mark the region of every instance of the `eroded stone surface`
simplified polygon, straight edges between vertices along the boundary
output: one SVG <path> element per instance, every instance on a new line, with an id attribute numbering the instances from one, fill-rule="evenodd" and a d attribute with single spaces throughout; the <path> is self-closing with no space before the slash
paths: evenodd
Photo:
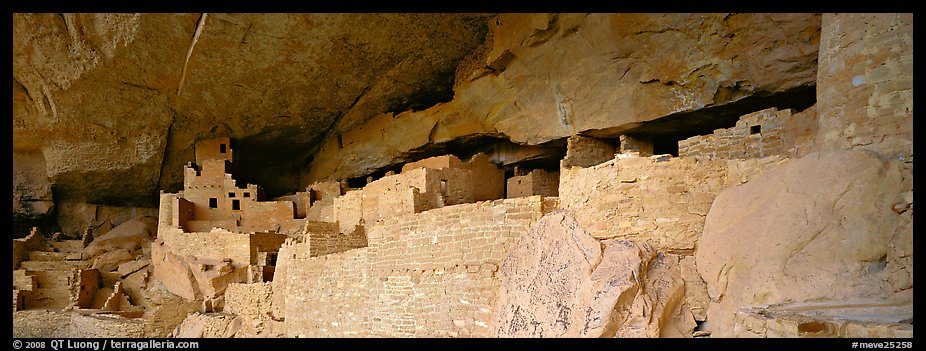
<path id="1" fill-rule="evenodd" d="M 403 154 L 431 143 L 447 142 L 463 136 L 501 133 L 517 143 L 535 144 L 591 130 L 608 129 L 611 134 L 634 128 L 642 122 L 677 113 L 730 103 L 754 94 L 783 91 L 795 87 L 815 84 L 820 15 L 809 14 L 588 14 L 503 14 L 489 21 L 491 37 L 469 66 L 460 67 L 454 100 L 425 110 L 378 116 L 368 124 L 327 140 L 305 176 L 310 180 L 351 178 L 404 159 Z"/>
<path id="2" fill-rule="evenodd" d="M 290 164 L 291 160 L 270 161 L 258 148 L 279 150 L 285 143 L 288 155 L 302 152 L 302 161 L 330 129 L 345 130 L 382 112 L 426 108 L 451 96 L 452 76 L 458 62 L 485 39 L 487 15 L 443 14 L 15 14 L 13 21 L 13 150 L 40 150 L 46 159 L 48 176 L 65 198 L 150 205 L 158 189 L 176 190 L 182 180 L 181 165 L 192 159 L 192 145 L 196 140 L 221 135 L 231 136 L 250 146 L 252 155 L 241 155 L 249 164 L 269 166 L 275 162 Z M 268 186 L 295 187 L 292 183 L 257 172 L 249 174 Z"/>
<path id="3" fill-rule="evenodd" d="M 695 324 L 689 313 L 682 308 L 685 292 L 685 285 L 678 269 L 677 259 L 668 260 L 646 244 L 638 244 L 624 240 L 597 240 L 590 235 L 566 212 L 555 212 L 544 217 L 521 239 L 502 264 L 498 273 L 501 284 L 490 325 L 492 335 L 499 337 L 629 337 L 690 336 Z"/>
<path id="4" fill-rule="evenodd" d="M 898 228 L 899 217 L 890 207 L 901 198 L 901 172 L 898 162 L 885 162 L 859 151 L 814 152 L 769 171 L 744 184 L 723 191 L 714 202 L 707 217 L 696 255 L 698 270 L 706 282 L 712 302 L 708 310 L 708 319 L 717 336 L 731 336 L 734 313 L 740 308 L 793 301 L 832 300 L 854 297 L 890 296 L 892 292 L 882 289 L 884 270 L 892 236 Z"/>

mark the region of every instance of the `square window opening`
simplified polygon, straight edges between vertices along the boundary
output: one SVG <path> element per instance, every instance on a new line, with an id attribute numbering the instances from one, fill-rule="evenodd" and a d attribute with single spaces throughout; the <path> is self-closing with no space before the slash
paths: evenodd
<path id="1" fill-rule="evenodd" d="M 248 192 L 244 192 L 243 195 L 244 198 L 248 198 L 250 197 L 250 193 Z"/>
<path id="2" fill-rule="evenodd" d="M 761 133 L 761 125 L 754 125 L 750 127 L 750 134 L 757 134 Z"/>
<path id="3" fill-rule="evenodd" d="M 234 192 L 229 192 L 228 195 L 229 198 L 233 198 L 237 196 L 236 195 Z"/>
<path id="4" fill-rule="evenodd" d="M 212 208 L 217 208 L 217 198 L 209 198 L 209 207 Z"/>

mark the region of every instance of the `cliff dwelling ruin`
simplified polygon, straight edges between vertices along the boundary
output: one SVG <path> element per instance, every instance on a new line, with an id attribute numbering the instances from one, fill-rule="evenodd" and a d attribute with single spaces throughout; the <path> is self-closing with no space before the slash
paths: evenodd
<path id="1" fill-rule="evenodd" d="M 666 338 L 913 338 L 913 219 L 912 14 L 22 14 L 13 15 L 13 338 L 425 338 L 571 337 Z"/>

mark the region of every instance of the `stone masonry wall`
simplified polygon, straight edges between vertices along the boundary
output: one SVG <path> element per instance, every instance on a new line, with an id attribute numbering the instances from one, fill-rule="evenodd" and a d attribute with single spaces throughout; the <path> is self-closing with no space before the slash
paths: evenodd
<path id="1" fill-rule="evenodd" d="M 48 246 L 44 238 L 38 231 L 34 231 L 24 238 L 12 239 L 12 266 L 14 270 L 17 269 L 20 263 L 28 259 L 29 252 L 42 249 L 42 248 Z"/>
<path id="2" fill-rule="evenodd" d="M 362 207 L 363 197 L 363 189 L 349 190 L 343 195 L 334 199 L 333 210 L 333 216 L 335 221 L 339 223 L 341 232 L 348 232 L 358 225 L 361 225 L 361 221 L 363 217 Z"/>
<path id="3" fill-rule="evenodd" d="M 822 20 L 817 79 L 817 112 L 820 121 L 817 141 L 825 148 L 855 148 L 874 151 L 886 158 L 912 157 L 913 133 L 913 13 L 897 14 L 884 13 L 870 14 L 848 14 L 824 14 Z"/>
<path id="4" fill-rule="evenodd" d="M 525 175 L 512 177 L 507 180 L 507 193 L 506 198 L 512 198 L 536 195 L 551 196 L 558 196 L 559 176 L 559 172 L 548 172 L 542 169 L 536 169 Z"/>
<path id="5" fill-rule="evenodd" d="M 567 149 L 565 157 L 562 161 L 562 167 L 570 167 L 574 166 L 583 167 L 589 167 L 606 161 L 614 158 L 616 148 L 614 144 L 607 140 L 577 135 L 572 135 L 567 140 Z"/>
<path id="6" fill-rule="evenodd" d="M 356 249 L 350 251 L 317 257 L 308 257 L 303 255 L 289 256 L 285 258 L 286 271 L 286 284 L 279 284 L 276 279 L 273 284 L 274 292 L 274 314 L 285 317 L 286 335 L 290 337 L 359 337 L 372 336 L 370 327 L 372 310 L 369 306 L 375 296 L 371 294 L 373 280 L 370 276 L 369 255 L 367 249 Z M 282 293 L 278 293 L 277 287 L 281 285 L 286 290 Z M 276 276 L 281 277 L 279 270 Z"/>
<path id="7" fill-rule="evenodd" d="M 452 206 L 391 218 L 368 228 L 369 247 L 320 257 L 307 257 L 306 251 L 293 242 L 281 248 L 279 267 L 285 267 L 285 278 L 284 311 L 289 336 L 323 337 L 328 336 L 451 336 L 455 337 L 486 336 L 492 306 L 499 283 L 494 275 L 513 244 L 545 212 L 544 197 L 534 197 L 500 200 Z M 281 299 L 275 294 L 274 301 Z"/>
<path id="8" fill-rule="evenodd" d="M 903 199 L 894 205 L 894 211 L 901 215 L 898 229 L 893 234 L 885 268 L 892 278 L 885 281 L 896 298 L 912 300 L 913 270 L 913 23 L 913 13 L 894 14 L 890 13 L 862 14 L 823 14 L 817 81 L 817 110 L 819 125 L 816 140 L 820 149 L 858 149 L 873 153 L 882 158 L 902 161 L 902 181 Z"/>
<path id="9" fill-rule="evenodd" d="M 178 255 L 221 260 L 229 257 L 235 265 L 249 265 L 251 260 L 250 243 L 250 234 L 235 233 L 222 229 L 215 229 L 209 232 L 198 232 L 184 233 L 178 229 L 161 227 L 158 232 L 159 238 L 163 240 L 173 253 Z"/>
<path id="10" fill-rule="evenodd" d="M 679 141 L 679 157 L 692 157 L 718 159 L 747 159 L 760 158 L 775 155 L 783 155 L 787 153 L 783 146 L 781 132 L 781 127 L 791 119 L 794 112 L 790 109 L 780 111 L 774 107 L 744 115 L 740 118 L 734 127 L 715 130 L 713 134 L 698 136 Z"/>
<path id="11" fill-rule="evenodd" d="M 815 142 L 818 129 L 818 122 L 816 110 L 816 106 L 812 106 L 802 111 L 794 114 L 782 124 L 779 131 L 784 155 L 793 158 L 798 158 L 816 150 Z"/>
<path id="12" fill-rule="evenodd" d="M 693 158 L 669 158 L 665 156 L 640 157 L 630 156 L 617 158 L 599 165 L 587 168 L 562 168 L 560 178 L 560 206 L 573 211 L 576 219 L 594 237 L 600 239 L 616 238 L 648 242 L 659 250 L 693 250 L 704 225 L 704 219 L 715 197 L 725 188 L 739 184 L 784 161 L 776 156 L 755 160 L 700 160 Z"/>
<path id="13" fill-rule="evenodd" d="M 303 239 L 308 241 L 308 255 L 312 257 L 323 256 L 352 249 L 366 247 L 367 241 L 363 227 L 357 226 L 353 232 L 349 233 L 341 233 L 337 223 L 314 222 L 310 222 L 306 225 L 305 236 Z"/>

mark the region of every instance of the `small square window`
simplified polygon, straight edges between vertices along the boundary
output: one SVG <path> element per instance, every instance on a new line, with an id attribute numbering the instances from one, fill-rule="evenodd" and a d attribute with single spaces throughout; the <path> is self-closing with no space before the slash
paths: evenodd
<path id="1" fill-rule="evenodd" d="M 243 195 L 243 197 L 248 198 L 250 197 L 250 193 L 248 192 L 244 192 Z"/>
<path id="2" fill-rule="evenodd" d="M 226 144 L 222 143 L 224 144 L 220 144 L 219 151 L 221 153 L 225 153 L 227 152 L 227 148 Z"/>
<path id="3" fill-rule="evenodd" d="M 212 208 L 217 208 L 217 198 L 209 198 L 209 207 Z"/>
<path id="4" fill-rule="evenodd" d="M 750 127 L 750 134 L 759 134 L 761 131 L 761 125 L 754 125 Z"/>
<path id="5" fill-rule="evenodd" d="M 240 210 L 240 200 L 235 199 L 235 200 L 232 201 L 232 209 L 238 211 L 236 210 Z"/>
<path id="6" fill-rule="evenodd" d="M 234 192 L 229 192 L 228 195 L 229 198 L 233 198 L 237 196 L 236 195 Z"/>

